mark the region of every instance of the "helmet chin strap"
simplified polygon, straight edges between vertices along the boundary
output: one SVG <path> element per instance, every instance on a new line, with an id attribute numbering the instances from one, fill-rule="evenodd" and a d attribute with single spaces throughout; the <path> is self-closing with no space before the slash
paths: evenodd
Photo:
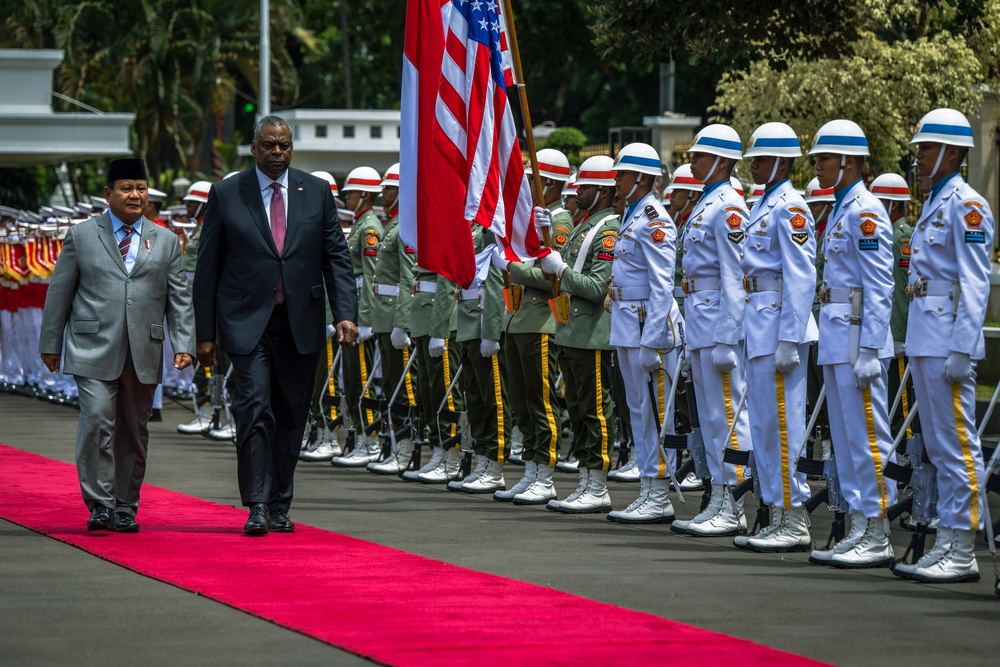
<path id="1" fill-rule="evenodd" d="M 634 193 L 638 186 L 638 184 L 641 179 L 641 174 L 637 173 L 637 177 L 635 182 L 631 189 L 624 199 L 627 203 L 631 197 Z"/>
<path id="2" fill-rule="evenodd" d="M 364 197 L 364 193 L 359 193 L 359 197 L 356 204 L 351 208 L 351 211 L 356 213 L 358 209 L 363 201 Z"/>
<path id="3" fill-rule="evenodd" d="M 706 181 L 713 177 L 718 166 L 720 160 L 720 156 L 716 156 L 712 166 L 710 169 L 706 178 Z"/>
<path id="4" fill-rule="evenodd" d="M 931 174 L 927 177 L 932 180 L 936 175 L 942 161 L 945 148 L 945 144 L 939 144 L 940 146 L 935 164 Z"/>
<path id="5" fill-rule="evenodd" d="M 766 183 L 769 185 L 773 183 L 776 176 L 779 163 L 780 159 L 779 157 L 775 156 L 772 171 Z"/>
<path id="6" fill-rule="evenodd" d="M 598 189 L 592 202 L 590 206 L 588 206 L 586 210 L 588 211 L 592 211 L 597 204 L 600 198 L 600 189 Z"/>
<path id="7" fill-rule="evenodd" d="M 846 155 L 842 155 L 837 179 L 831 187 L 835 189 L 841 182 L 843 178 L 844 174 L 844 170 L 846 163 Z"/>

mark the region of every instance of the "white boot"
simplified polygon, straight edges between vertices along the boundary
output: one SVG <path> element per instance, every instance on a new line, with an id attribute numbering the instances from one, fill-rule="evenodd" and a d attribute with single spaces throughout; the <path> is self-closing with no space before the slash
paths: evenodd
<path id="1" fill-rule="evenodd" d="M 674 519 L 674 510 L 668 496 L 670 485 L 670 480 L 665 478 L 649 478 L 648 485 L 648 491 L 645 501 L 633 509 L 627 509 L 622 512 L 613 512 L 608 515 L 608 519 L 622 523 L 671 523 Z"/>
<path id="2" fill-rule="evenodd" d="M 955 531 L 951 529 L 939 527 L 936 534 L 935 541 L 931 549 L 922 557 L 914 563 L 907 564 L 903 563 L 896 564 L 893 568 L 893 574 L 908 579 L 912 579 L 914 574 L 918 569 L 927 567 L 941 559 L 950 548 L 953 540 Z"/>
<path id="3" fill-rule="evenodd" d="M 398 475 L 407 468 L 415 445 L 411 438 L 405 438 L 397 441 L 397 449 L 389 458 L 382 462 L 371 462 L 367 464 L 367 469 L 371 472 L 382 475 Z"/>
<path id="4" fill-rule="evenodd" d="M 865 529 L 861 538 L 856 544 L 834 554 L 830 560 L 830 565 L 837 568 L 850 569 L 888 567 L 894 558 L 888 535 L 885 531 L 886 520 L 881 518 L 863 518 Z"/>
<path id="5" fill-rule="evenodd" d="M 234 441 L 236 436 L 236 427 L 234 421 L 229 421 L 226 425 L 222 426 L 217 429 L 207 430 L 207 437 L 214 440 L 221 441 Z"/>
<path id="6" fill-rule="evenodd" d="M 763 538 L 769 536 L 778 528 L 781 521 L 782 508 L 775 506 L 771 506 L 771 521 L 767 526 L 762 528 L 759 532 L 753 535 L 744 534 L 735 536 L 733 540 L 733 546 L 739 549 L 745 550 L 749 550 L 749 540 L 756 537 Z"/>
<path id="7" fill-rule="evenodd" d="M 485 471 L 487 463 L 486 457 L 476 454 L 476 463 L 470 472 L 466 477 L 448 482 L 447 487 L 448 491 L 462 491 L 465 484 L 470 483 L 478 479 L 481 474 Z"/>
<path id="8" fill-rule="evenodd" d="M 499 462 L 487 459 L 484 455 L 482 458 L 486 461 L 484 470 L 476 480 L 464 483 L 461 490 L 466 493 L 477 494 L 493 493 L 497 491 L 503 491 L 506 486 L 503 474 L 504 464 Z"/>
<path id="9" fill-rule="evenodd" d="M 731 494 L 723 485 L 713 485 L 711 491 L 712 495 L 709 506 L 716 505 L 716 511 L 707 518 L 696 517 L 687 527 L 687 532 L 692 535 L 704 537 L 713 537 L 730 536 L 745 533 L 747 529 L 746 517 L 742 510 L 734 504 Z"/>
<path id="10" fill-rule="evenodd" d="M 703 490 L 704 485 L 701 479 L 696 476 L 694 472 L 689 472 L 681 482 L 680 487 L 682 492 L 694 492 Z"/>
<path id="11" fill-rule="evenodd" d="M 580 496 L 587 488 L 589 481 L 589 470 L 585 468 L 579 468 L 579 481 L 578 485 L 574 491 L 562 501 L 555 499 L 551 500 L 547 503 L 546 508 L 553 511 L 558 511 L 563 502 L 571 502 Z"/>
<path id="12" fill-rule="evenodd" d="M 363 434 L 358 434 L 359 439 L 355 447 L 347 456 L 335 457 L 331 459 L 331 464 L 337 467 L 354 468 L 364 468 L 369 463 L 378 461 L 381 454 L 381 449 L 377 436 L 367 436 Z"/>
<path id="13" fill-rule="evenodd" d="M 190 422 L 183 424 L 179 424 L 176 428 L 179 433 L 186 434 L 203 434 L 208 432 L 211 428 L 211 422 L 213 411 L 210 407 L 203 407 L 195 415 L 194 419 Z"/>
<path id="14" fill-rule="evenodd" d="M 429 472 L 418 474 L 417 480 L 426 484 L 443 484 L 457 477 L 459 473 L 461 461 L 463 454 L 460 447 L 455 446 L 448 449 L 439 465 Z"/>
<path id="15" fill-rule="evenodd" d="M 424 466 L 417 470 L 411 470 L 403 473 L 402 478 L 407 481 L 416 481 L 419 475 L 428 473 L 437 468 L 444 458 L 445 452 L 442 447 L 433 447 L 431 457 Z"/>
<path id="16" fill-rule="evenodd" d="M 636 482 L 640 481 L 640 471 L 638 465 L 636 450 L 634 446 L 630 448 L 629 457 L 625 464 L 621 468 L 609 472 L 608 479 L 618 482 Z"/>
<path id="17" fill-rule="evenodd" d="M 804 506 L 795 508 L 784 508 L 781 513 L 781 522 L 771 534 L 765 537 L 758 536 L 749 539 L 747 545 L 751 550 L 763 553 L 782 552 L 809 551 L 812 545 L 811 536 L 809 532 L 807 515 Z"/>
<path id="18" fill-rule="evenodd" d="M 640 506 L 645 503 L 649 495 L 651 484 L 651 478 L 645 477 L 640 477 L 640 491 L 638 497 L 622 511 L 611 511 L 606 518 L 611 521 L 617 521 L 619 516 L 625 513 L 629 513 L 634 511 Z"/>
<path id="19" fill-rule="evenodd" d="M 517 505 L 531 505 L 544 504 L 557 496 L 552 479 L 554 467 L 546 465 L 536 465 L 535 477 L 531 485 L 524 491 L 518 494 L 513 497 L 513 503 Z"/>
<path id="20" fill-rule="evenodd" d="M 671 525 L 671 532 L 686 534 L 690 525 L 707 521 L 721 510 L 723 501 L 722 496 L 725 491 L 724 487 L 713 485 L 710 492 L 710 497 L 708 505 L 694 517 L 689 520 L 675 520 Z M 687 491 L 682 484 L 682 490 Z"/>
<path id="21" fill-rule="evenodd" d="M 493 499 L 500 502 L 511 502 L 515 496 L 527 490 L 531 485 L 535 478 L 537 466 L 533 461 L 526 461 L 522 478 L 510 489 L 496 491 L 493 495 Z"/>
<path id="22" fill-rule="evenodd" d="M 523 435 L 520 429 L 516 425 L 512 428 L 511 435 L 511 453 L 507 460 L 512 463 L 519 464 L 524 463 L 522 459 L 523 449 Z"/>
<path id="23" fill-rule="evenodd" d="M 334 442 L 330 440 L 321 439 L 315 448 L 309 449 L 300 453 L 299 458 L 301 461 L 315 462 L 330 461 L 337 453 Z"/>
<path id="24" fill-rule="evenodd" d="M 978 565 L 975 554 L 975 545 L 977 530 L 961 530 L 951 529 L 952 537 L 949 548 L 937 559 L 929 564 L 918 566 L 912 575 L 913 580 L 929 583 L 951 583 L 979 581 L 980 577 Z"/>
<path id="25" fill-rule="evenodd" d="M 577 472 L 580 468 L 580 461 L 574 456 L 572 456 L 565 461 L 558 461 L 555 468 L 560 472 Z"/>
<path id="26" fill-rule="evenodd" d="M 829 549 L 819 550 L 812 550 L 809 560 L 812 564 L 824 565 L 828 565 L 835 554 L 840 553 L 844 553 L 850 550 L 861 541 L 867 528 L 867 519 L 859 512 L 851 512 L 849 516 L 851 528 L 845 538 Z"/>
<path id="27" fill-rule="evenodd" d="M 573 514 L 609 512 L 613 506 L 607 488 L 607 471 L 594 469 L 589 471 L 587 486 L 583 492 L 575 498 L 568 498 L 561 503 L 557 511 Z M 581 469 L 581 474 L 587 469 Z"/>

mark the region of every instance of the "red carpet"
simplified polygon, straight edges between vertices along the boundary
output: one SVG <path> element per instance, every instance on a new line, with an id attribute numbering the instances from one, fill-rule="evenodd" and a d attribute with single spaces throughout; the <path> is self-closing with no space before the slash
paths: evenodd
<path id="1" fill-rule="evenodd" d="M 213 503 L 162 488 L 144 486 L 140 516 L 142 531 L 134 536 L 87 532 L 75 467 L 0 444 L 0 488 L 5 490 L 0 517 L 84 550 L 126 568 L 204 596 L 384 664 L 412 666 L 486 665 L 735 665 L 802 666 L 822 663 L 681 623 L 556 591 L 545 587 L 462 568 L 354 538 L 298 524 L 295 534 L 252 539 L 240 534 L 246 511 Z M 516 603 L 531 611 L 512 616 L 505 611 Z M 186 527 L 177 527 L 175 511 L 183 506 Z"/>

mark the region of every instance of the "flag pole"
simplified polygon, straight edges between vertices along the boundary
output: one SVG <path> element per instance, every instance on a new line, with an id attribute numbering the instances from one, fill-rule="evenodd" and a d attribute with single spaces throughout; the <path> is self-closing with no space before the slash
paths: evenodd
<path id="1" fill-rule="evenodd" d="M 512 58 L 519 103 L 526 136 L 529 158 L 532 169 L 532 178 L 534 183 L 535 205 L 544 207 L 545 203 L 542 199 L 542 184 L 538 166 L 535 144 L 526 93 L 518 43 L 514 23 L 514 18 L 510 0 L 502 0 L 504 14 L 506 15 L 506 27 L 509 39 L 508 44 Z M 549 275 L 553 298 L 557 298 L 560 292 L 558 276 Z M 543 241 L 546 246 L 554 249 L 549 227 L 542 227 L 542 233 Z"/>

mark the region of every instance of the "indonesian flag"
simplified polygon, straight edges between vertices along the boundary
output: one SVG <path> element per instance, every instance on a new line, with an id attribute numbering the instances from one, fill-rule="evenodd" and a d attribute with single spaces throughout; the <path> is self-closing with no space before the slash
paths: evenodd
<path id="1" fill-rule="evenodd" d="M 404 52 L 400 176 L 400 234 L 407 243 L 417 248 L 419 265 L 467 287 L 472 281 L 476 270 L 470 227 L 472 221 L 494 231 L 509 261 L 528 260 L 547 254 L 534 228 L 530 190 L 524 172 L 520 148 L 505 88 L 513 83 L 505 26 L 496 0 L 408 0 Z"/>

